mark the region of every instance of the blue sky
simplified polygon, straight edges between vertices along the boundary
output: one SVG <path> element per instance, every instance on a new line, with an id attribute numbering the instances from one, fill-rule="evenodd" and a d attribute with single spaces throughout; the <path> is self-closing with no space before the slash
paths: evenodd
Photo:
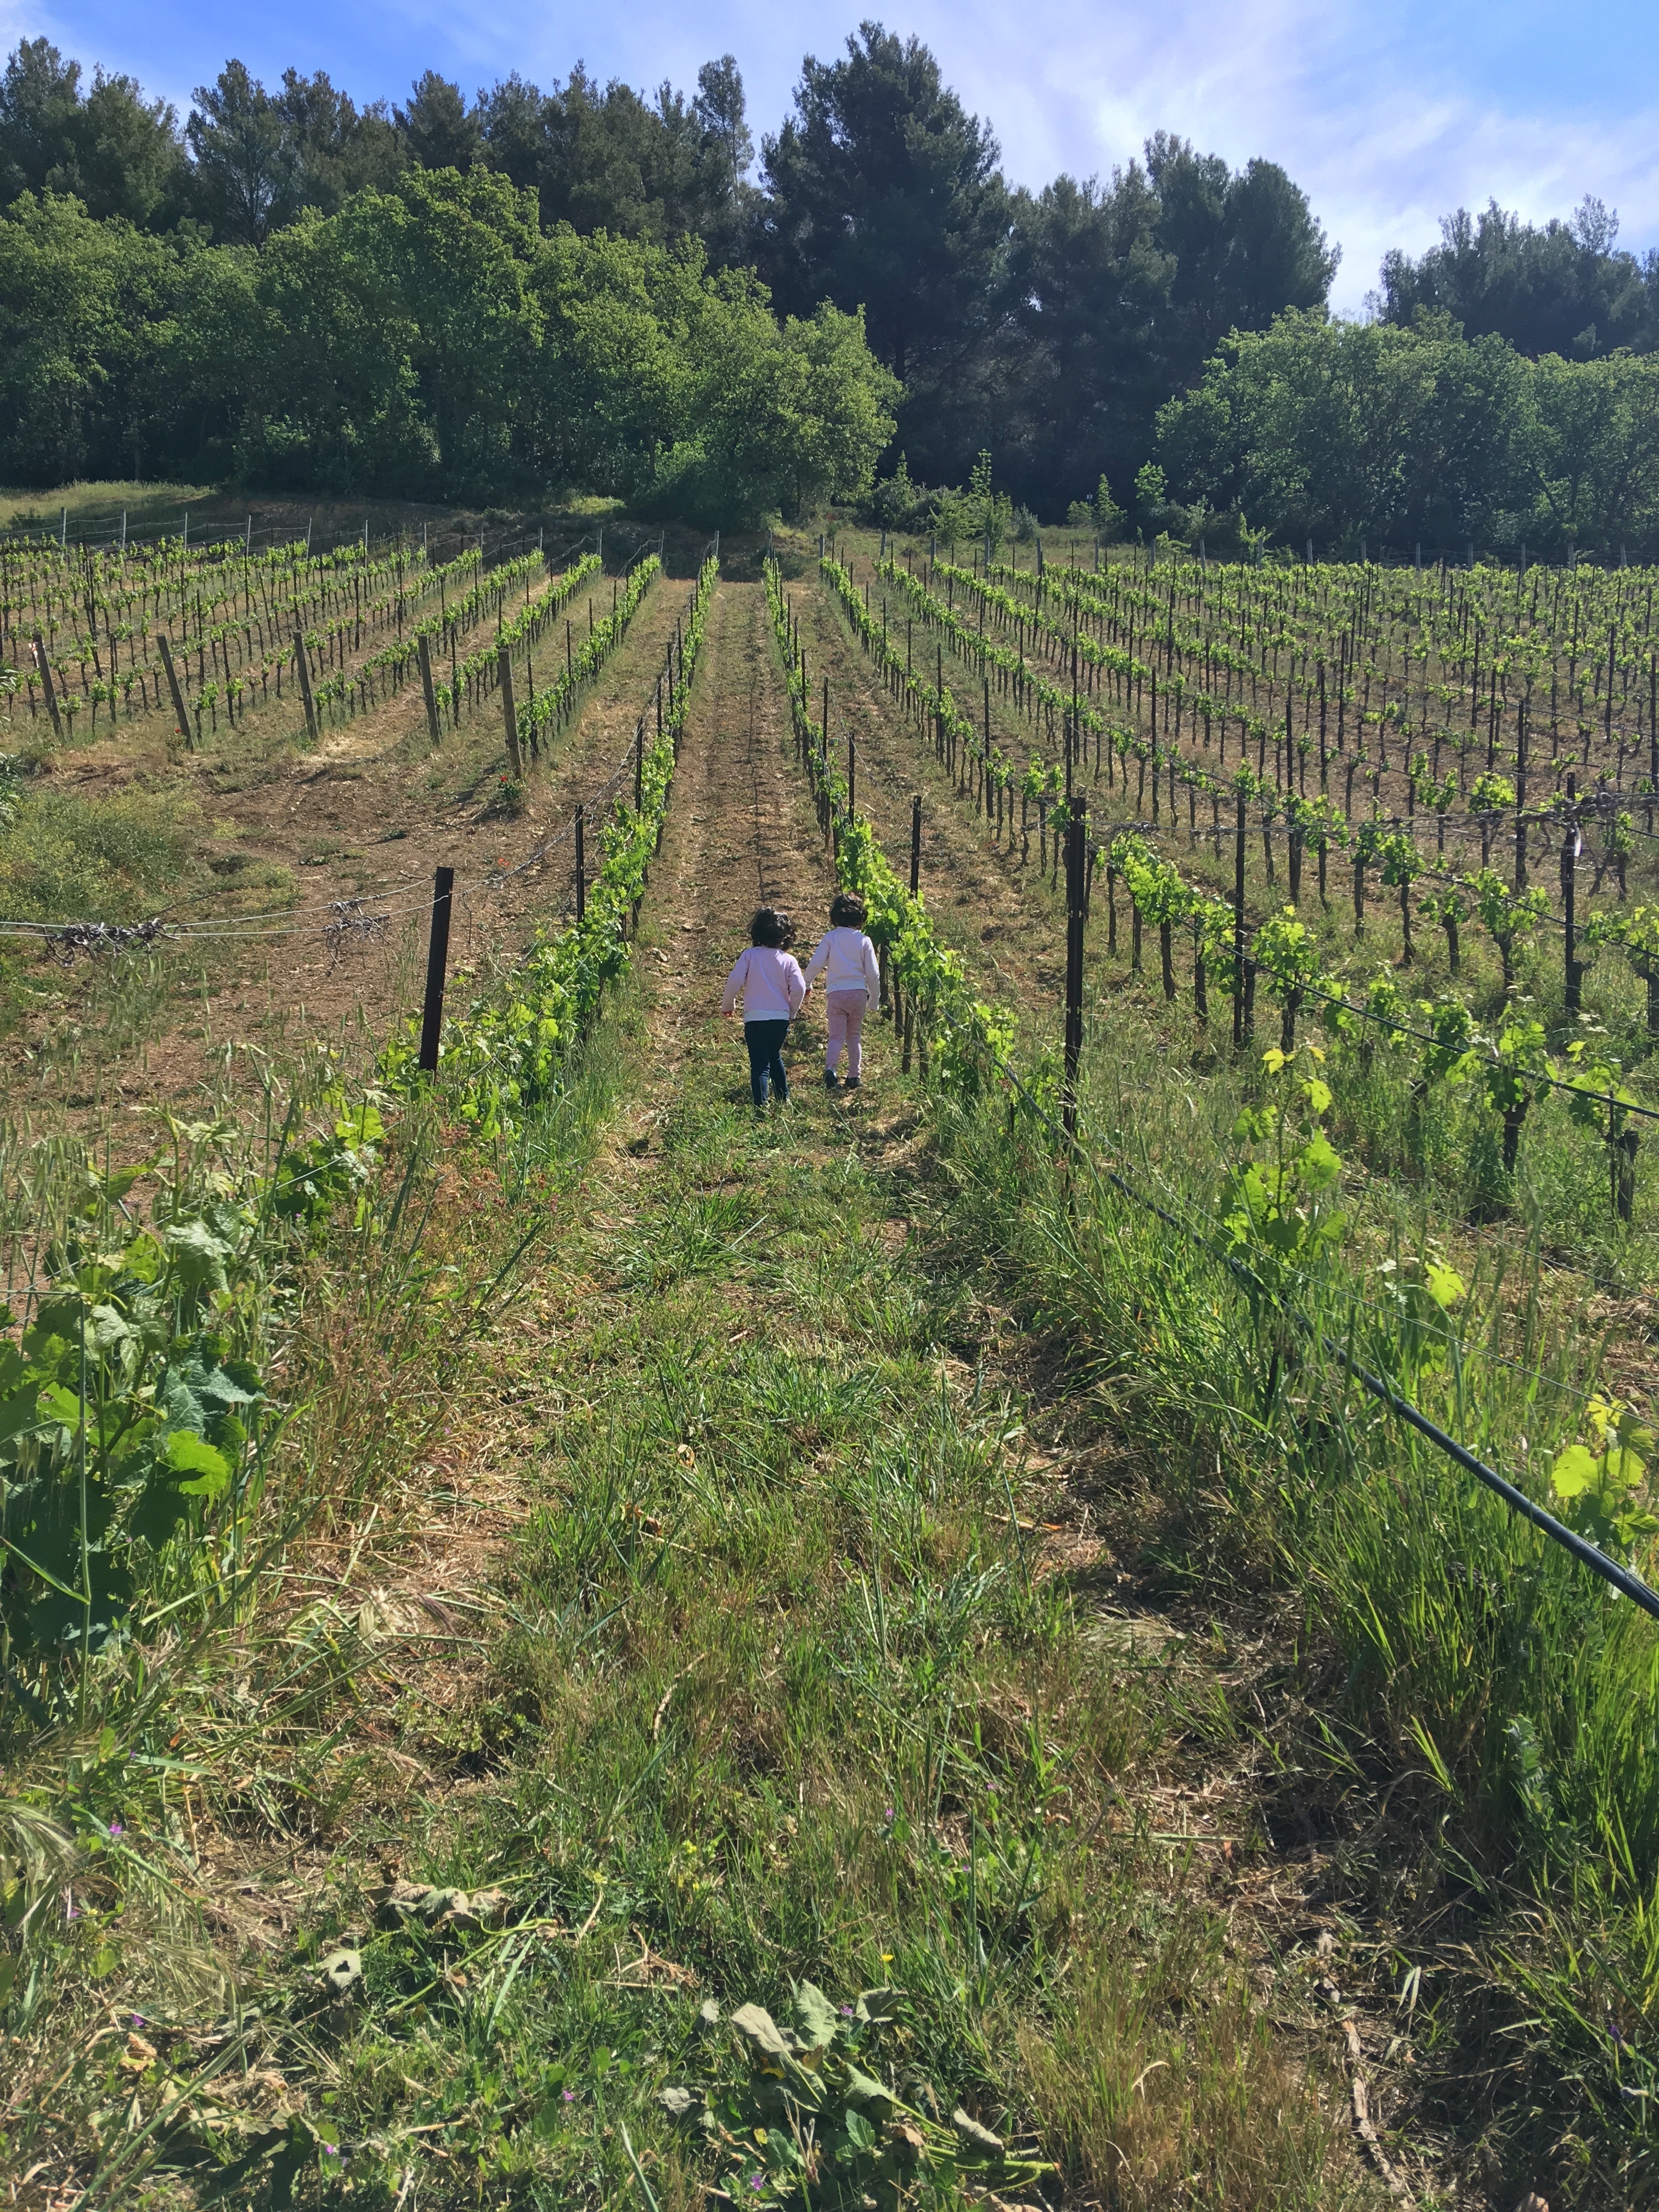
<path id="1" fill-rule="evenodd" d="M 888 27 L 925 38 L 965 102 L 994 123 L 1012 179 L 1036 185 L 1060 169 L 1105 173 L 1163 126 L 1238 163 L 1258 153 L 1280 161 L 1304 186 L 1343 256 L 1334 300 L 1358 313 L 1388 245 L 1419 251 L 1436 239 L 1441 213 L 1493 197 L 1535 217 L 1567 213 L 1589 191 L 1620 210 L 1621 244 L 1659 246 L 1659 9 L 1635 0 L 1581 0 L 1571 9 L 1535 0 L 1366 6 L 1355 0 L 1176 0 L 1079 9 L 1060 0 L 918 0 L 883 15 Z M 471 90 L 514 68 L 546 84 L 582 58 L 594 73 L 652 88 L 663 78 L 690 87 L 700 60 L 731 50 L 742 67 L 757 139 L 786 112 L 803 52 L 831 56 L 865 10 L 822 6 L 799 12 L 744 0 L 713 10 L 639 0 L 617 8 L 514 10 L 469 0 L 360 0 L 346 8 L 301 0 L 280 9 L 231 10 L 195 0 L 0 0 L 0 39 L 46 34 L 84 62 L 128 71 L 180 104 L 233 53 L 270 80 L 286 65 L 326 70 L 355 96 L 400 98 L 418 70 L 432 65 Z"/>

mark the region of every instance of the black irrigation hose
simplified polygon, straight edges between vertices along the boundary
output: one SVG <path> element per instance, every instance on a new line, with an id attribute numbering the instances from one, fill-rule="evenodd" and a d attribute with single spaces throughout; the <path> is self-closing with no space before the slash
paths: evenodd
<path id="1" fill-rule="evenodd" d="M 1352 1360 L 1339 1346 L 1324 1337 L 1323 1346 L 1368 1392 L 1415 1428 L 1462 1468 L 1482 1482 L 1506 1504 L 1653 1618 L 1659 1620 L 1659 1595 L 1636 1575 L 1547 1511 L 1400 1395 L 1382 1379 Z"/>
<path id="2" fill-rule="evenodd" d="M 1659 1621 L 1659 1592 L 1541 1507 L 1425 1415 L 1294 1308 L 1290 1317 L 1368 1392 L 1561 1547 L 1654 1619 Z M 1139 1191 L 1120 1173 L 1097 1162 L 1079 1144 L 1074 1147 L 1097 1180 L 1109 1182 L 1133 1204 L 1151 1213 L 1229 1270 L 1245 1288 L 1254 1285 L 1250 1272 L 1160 1204 Z M 997 1070 L 1014 1086 L 1030 1109 L 1066 1145 L 1073 1145 L 1064 1129 L 1003 1059 L 992 1054 Z"/>

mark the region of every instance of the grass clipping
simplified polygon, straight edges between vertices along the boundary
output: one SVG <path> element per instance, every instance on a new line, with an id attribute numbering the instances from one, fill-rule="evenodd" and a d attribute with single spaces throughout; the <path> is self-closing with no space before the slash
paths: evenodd
<path id="1" fill-rule="evenodd" d="M 1021 2187 L 1054 2170 L 1043 2162 L 1010 2154 L 1003 2140 L 958 2107 L 945 2126 L 907 2103 L 866 2066 L 889 2017 L 873 2008 L 899 1992 L 873 1988 L 837 2008 L 812 1982 L 795 1984 L 793 2029 L 781 2027 L 763 2006 L 746 2002 L 729 2016 L 750 2067 L 747 2080 L 719 2093 L 671 2086 L 659 2100 L 671 2117 L 736 2148 L 742 2139 L 758 2147 L 774 2188 L 783 2195 L 799 2193 L 823 2212 L 874 2203 L 884 2212 L 895 2212 L 919 2181 L 961 2182 L 998 2190 Z M 719 2007 L 711 2001 L 702 2012 L 707 2027 L 719 2023 Z"/>

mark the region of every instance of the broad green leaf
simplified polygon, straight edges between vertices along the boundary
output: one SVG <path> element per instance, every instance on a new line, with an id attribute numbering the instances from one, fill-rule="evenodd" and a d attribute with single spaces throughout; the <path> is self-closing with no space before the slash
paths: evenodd
<path id="1" fill-rule="evenodd" d="M 872 2111 L 878 2119 L 886 2117 L 896 2101 L 894 2094 L 882 2083 L 849 2063 L 846 2069 L 844 2094 L 849 2106 Z"/>
<path id="2" fill-rule="evenodd" d="M 1640 1455 L 1615 1444 L 1611 1446 L 1606 1455 L 1604 1463 L 1607 1482 L 1611 1486 L 1628 1490 L 1638 1487 L 1645 1475 L 1645 1465 Z"/>
<path id="3" fill-rule="evenodd" d="M 56 1421 L 74 1431 L 82 1425 L 84 1410 L 82 1401 L 76 1393 L 57 1382 L 49 1386 L 41 1395 L 40 1404 L 40 1419 L 44 1421 Z"/>
<path id="4" fill-rule="evenodd" d="M 91 1309 L 89 1335 L 91 1344 L 101 1358 L 137 1333 L 119 1309 L 108 1304 L 98 1304 Z"/>
<path id="5" fill-rule="evenodd" d="M 165 1265 L 165 1255 L 156 1238 L 146 1230 L 134 1237 L 121 1254 L 120 1264 L 124 1274 L 133 1280 L 148 1284 L 157 1280 Z"/>
<path id="6" fill-rule="evenodd" d="M 208 1285 L 222 1291 L 226 1285 L 225 1264 L 233 1255 L 234 1247 L 199 1218 L 165 1224 L 162 1234 L 170 1256 L 184 1282 L 192 1289 Z"/>
<path id="7" fill-rule="evenodd" d="M 1600 1468 L 1597 1461 L 1585 1446 L 1577 1443 L 1566 1447 L 1556 1455 L 1552 1472 L 1552 1486 L 1558 1498 L 1570 1500 L 1595 1488 L 1599 1483 Z"/>
<path id="8" fill-rule="evenodd" d="M 831 2044 L 842 2022 L 835 2007 L 815 1984 L 804 1981 L 796 1987 L 793 2008 L 796 2029 L 802 2043 L 810 2050 L 822 2050 Z"/>
<path id="9" fill-rule="evenodd" d="M 210 1500 L 217 1497 L 230 1480 L 230 1465 L 221 1452 L 191 1431 L 173 1431 L 167 1438 L 167 1464 L 176 1474 L 187 1474 L 192 1479 L 179 1482 L 176 1486 L 184 1495 L 200 1496 Z"/>
<path id="10" fill-rule="evenodd" d="M 1328 1188 L 1340 1177 L 1342 1164 L 1340 1158 L 1322 1133 L 1316 1133 L 1304 1148 L 1300 1157 L 1300 1165 L 1308 1187 L 1316 1190 Z"/>
<path id="11" fill-rule="evenodd" d="M 805 2169 L 805 2160 L 802 2151 L 793 2137 L 775 2128 L 767 2131 L 768 2163 L 775 2170 L 799 2172 Z"/>
<path id="12" fill-rule="evenodd" d="M 731 2025 L 762 2055 L 780 2063 L 792 2059 L 790 2047 L 769 2011 L 757 2004 L 746 2003 L 730 2015 Z"/>

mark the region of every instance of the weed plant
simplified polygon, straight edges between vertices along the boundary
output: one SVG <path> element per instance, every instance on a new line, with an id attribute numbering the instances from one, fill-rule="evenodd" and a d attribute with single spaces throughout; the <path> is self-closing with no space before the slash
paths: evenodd
<path id="1" fill-rule="evenodd" d="M 174 2127 L 137 2125 L 133 2100 L 160 2123 L 181 2079 L 170 2063 L 150 2074 L 99 2031 L 112 2016 L 149 2024 L 187 2075 L 202 2070 L 188 2042 L 244 2003 L 215 1927 L 217 1880 L 198 1834 L 253 1857 L 309 1850 L 405 1778 L 349 1728 L 367 1678 L 385 1663 L 383 1621 L 335 1602 L 336 1556 L 429 1510 L 429 1487 L 411 1474 L 453 1417 L 529 1236 L 539 1236 L 591 1153 L 614 1085 L 614 1062 L 600 1049 L 535 1119 L 507 1178 L 517 1218 L 459 1188 L 436 1165 L 453 1134 L 429 1103 L 383 1132 L 371 1106 L 343 1113 L 337 1063 L 326 1051 L 270 1078 L 266 1115 L 174 1125 L 155 1167 L 160 1191 L 92 1172 L 83 1141 L 7 1138 L 0 1148 L 0 1214 L 10 1294 L 27 1352 L 43 1358 L 68 1297 L 100 1297 L 86 1343 L 119 1346 L 118 1318 L 149 1327 L 130 1260 L 113 1264 L 98 1255 L 147 1241 L 203 1263 L 179 1273 L 164 1380 L 129 1358 L 90 1384 L 112 1460 L 108 1529 L 94 1516 L 93 1630 L 49 1664 L 32 1641 L 44 1583 L 8 1557 L 4 1697 L 0 1701 L 0 1883 L 9 1941 L 0 1960 L 7 2057 L 1 2153 L 16 2172 L 43 2154 L 111 2203 L 171 2145 Z M 165 1528 L 124 1481 L 120 1438 L 197 1437 L 177 1459 L 183 1491 Z M 183 1326 L 192 1353 L 237 1377 L 236 1416 L 185 1426 Z M 8 1466 L 7 1536 L 21 1540 L 28 1469 Z"/>
<path id="2" fill-rule="evenodd" d="M 1654 2086 L 1653 2024 L 1659 1993 L 1646 1929 L 1659 1858 L 1656 1626 L 1358 1388 L 1334 1351 L 1360 1360 L 1559 1513 L 1571 1510 L 1551 1480 L 1571 1447 L 1600 1450 L 1590 1401 L 1604 1347 L 1577 1305 L 1556 1295 L 1543 1257 L 1544 1209 L 1571 1188 L 1572 1160 L 1548 1152 L 1541 1194 L 1527 1155 L 1509 1192 L 1517 1219 L 1501 1239 L 1486 1239 L 1445 1212 L 1446 1184 L 1340 1176 L 1324 1127 L 1396 1139 L 1407 1105 L 1387 1067 L 1352 1061 L 1334 1101 L 1317 1073 L 1183 1068 L 1148 1027 L 1121 1020 L 1091 1042 L 1084 1143 L 1169 1218 L 1083 1164 L 1061 1171 L 1049 1123 L 1002 1101 L 945 1106 L 941 1136 L 957 1195 L 951 1231 L 994 1269 L 1024 1321 L 1052 1340 L 1091 1418 L 1109 1422 L 1163 1504 L 1152 1560 L 1164 1581 L 1246 1617 L 1278 1589 L 1301 1608 L 1300 1667 L 1329 1715 L 1311 1757 L 1325 1769 L 1327 1817 L 1355 1790 L 1384 1805 L 1346 1874 L 1355 1906 L 1408 1925 L 1449 1915 L 1468 1964 L 1452 1980 L 1468 2021 L 1496 2002 L 1509 2052 L 1486 2114 L 1521 2147 L 1571 2082 L 1570 2121 L 1553 2148 L 1568 2172 L 1613 2159 L 1631 2187 L 1647 2169 L 1645 2112 Z M 1640 1518 L 1597 1533 L 1649 1564 Z M 1431 1132 L 1422 1155 L 1462 1159 L 1468 1128 Z M 1330 1166 L 1308 1166 L 1323 1141 Z"/>
<path id="3" fill-rule="evenodd" d="M 962 1377 L 957 1351 L 976 1331 L 969 1283 L 891 1243 L 892 1191 L 854 1154 L 814 1142 L 800 1112 L 757 1133 L 744 1097 L 711 1070 L 692 1079 L 636 1187 L 561 1251 L 564 1323 L 543 1377 L 547 1420 L 532 1478 L 544 1498 L 512 1548 L 509 1610 L 477 1707 L 481 1777 L 465 1802 L 382 1832 L 406 1892 L 449 1899 L 433 1922 L 361 1873 L 376 1855 L 374 1822 L 266 1990 L 269 2058 L 290 2076 L 325 2083 L 352 2174 L 397 2192 L 423 2132 L 441 2131 L 447 2160 L 422 2169 L 436 2201 L 623 2202 L 636 2154 L 658 2203 L 689 2207 L 712 2184 L 757 2204 L 790 2200 L 805 2170 L 811 2203 L 848 2206 L 826 2145 L 678 2119 L 672 2090 L 725 2114 L 745 2073 L 724 2018 L 749 2001 L 788 2016 L 793 1985 L 890 1992 L 878 2064 L 895 2093 L 940 2120 L 958 2106 L 1012 2144 L 1055 2144 L 1079 2181 L 1116 2177 L 1113 2203 L 1313 2207 L 1362 2197 L 1336 2106 L 1258 2027 L 1219 1914 L 1193 1896 L 1120 1802 L 1119 1782 L 1165 1741 L 1168 1713 L 1135 1668 L 1105 1665 L 1063 1582 L 1039 1577 L 1019 1518 L 1022 1407 L 988 1376 Z M 361 1989 L 319 2028 L 296 2025 L 337 1945 L 360 1960 Z M 965 2201 L 938 2176 L 912 2201 Z"/>

